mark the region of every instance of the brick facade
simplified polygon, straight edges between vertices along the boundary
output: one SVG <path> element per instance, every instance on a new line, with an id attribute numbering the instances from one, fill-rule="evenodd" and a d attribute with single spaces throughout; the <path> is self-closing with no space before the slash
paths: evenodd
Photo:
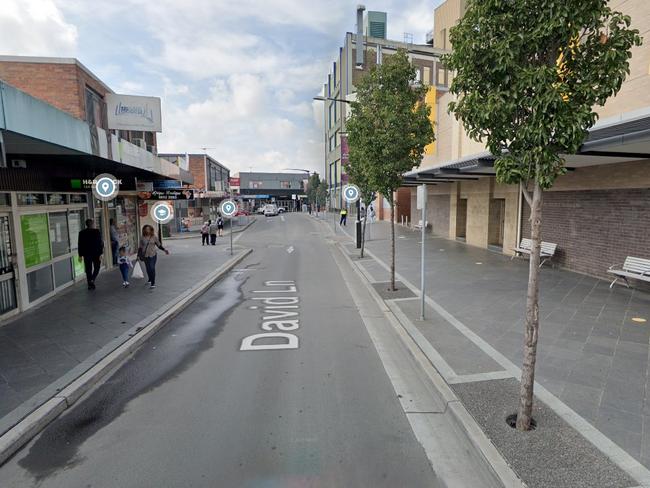
<path id="1" fill-rule="evenodd" d="M 81 120 L 85 120 L 85 86 L 89 87 L 103 97 L 107 92 L 106 88 L 76 64 L 68 63 L 36 63 L 4 61 L 0 61 L 0 79 L 38 99 L 46 102 L 63 111 Z"/>
<path id="2" fill-rule="evenodd" d="M 650 189 L 615 189 L 617 190 L 553 191 L 545 192 L 542 213 L 542 240 L 558 243 L 555 262 L 566 268 L 591 275 L 606 278 L 611 276 L 606 271 L 609 266 L 622 263 L 628 255 L 650 259 Z M 522 215 L 522 237 L 530 237 L 529 207 L 524 203 Z"/>
<path id="3" fill-rule="evenodd" d="M 206 185 L 206 163 L 204 155 L 189 155 L 189 170 L 193 177 L 194 181 L 193 188 L 203 190 L 207 190 Z"/>

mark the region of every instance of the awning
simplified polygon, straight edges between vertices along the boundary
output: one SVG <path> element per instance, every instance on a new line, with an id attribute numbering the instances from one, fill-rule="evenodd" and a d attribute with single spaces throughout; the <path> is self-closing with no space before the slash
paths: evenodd
<path id="1" fill-rule="evenodd" d="M 650 112 L 650 108 L 601 121 L 591 129 L 586 141 L 576 155 L 564 155 L 566 168 L 570 170 L 582 167 L 619 163 L 650 159 Z M 494 175 L 494 156 L 487 151 L 454 160 L 427 165 L 425 160 L 423 166 L 404 175 L 404 186 L 414 186 L 424 183 L 431 184 L 470 180 Z"/>

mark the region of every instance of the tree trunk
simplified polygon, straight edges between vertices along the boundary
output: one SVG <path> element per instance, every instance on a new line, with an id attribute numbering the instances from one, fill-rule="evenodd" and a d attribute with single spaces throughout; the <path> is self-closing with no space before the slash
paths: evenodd
<path id="1" fill-rule="evenodd" d="M 521 431 L 530 430 L 532 415 L 535 373 L 536 355 L 539 327 L 539 282 L 541 238 L 542 200 L 543 195 L 542 190 L 536 180 L 531 205 L 531 235 L 532 245 L 529 266 L 529 278 L 527 291 L 524 352 L 516 428 Z"/>
<path id="2" fill-rule="evenodd" d="M 390 291 L 396 291 L 395 282 L 395 214 L 395 207 L 393 199 L 389 200 L 391 211 L 391 266 L 390 270 L 391 276 L 391 282 Z"/>

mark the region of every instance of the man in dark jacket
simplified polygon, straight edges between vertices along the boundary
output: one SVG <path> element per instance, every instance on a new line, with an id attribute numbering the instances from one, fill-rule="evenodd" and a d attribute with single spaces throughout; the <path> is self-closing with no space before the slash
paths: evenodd
<path id="1" fill-rule="evenodd" d="M 94 281 L 99 273 L 104 245 L 100 231 L 94 227 L 94 223 L 93 219 L 87 219 L 85 223 L 87 228 L 79 232 L 78 239 L 78 252 L 80 263 L 83 259 L 85 265 L 85 269 L 89 290 L 95 290 L 95 285 Z"/>

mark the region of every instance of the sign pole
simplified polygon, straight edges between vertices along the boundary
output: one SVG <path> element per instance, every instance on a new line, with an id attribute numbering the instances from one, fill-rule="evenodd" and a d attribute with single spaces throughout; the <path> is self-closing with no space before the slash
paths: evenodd
<path id="1" fill-rule="evenodd" d="M 230 222 L 230 255 L 234 254 L 233 253 L 233 220 L 231 217 Z"/>
<path id="2" fill-rule="evenodd" d="M 421 225 L 421 281 L 421 295 L 420 320 L 425 321 L 425 241 L 426 219 L 426 213 L 427 191 L 426 184 L 421 185 L 421 206 L 422 210 Z"/>

